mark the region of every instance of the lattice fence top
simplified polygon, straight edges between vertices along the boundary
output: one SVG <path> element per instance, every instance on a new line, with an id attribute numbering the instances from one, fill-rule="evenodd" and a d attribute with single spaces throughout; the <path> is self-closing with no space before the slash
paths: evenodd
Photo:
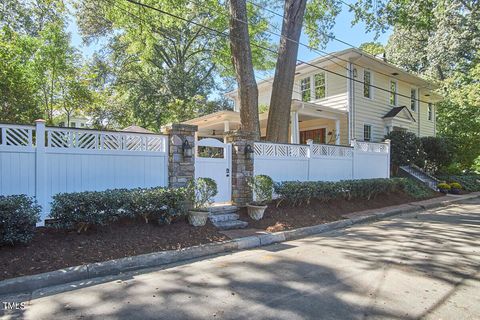
<path id="1" fill-rule="evenodd" d="M 305 145 L 283 144 L 266 143 L 260 142 L 255 142 L 254 147 L 254 154 L 257 156 L 280 157 L 308 158 L 308 152 L 309 146 Z"/>
<path id="2" fill-rule="evenodd" d="M 355 148 L 363 152 L 385 153 L 386 153 L 390 152 L 389 151 L 388 145 L 384 143 L 376 143 L 360 141 L 355 141 Z"/>
<path id="3" fill-rule="evenodd" d="M 33 137 L 35 130 L 35 126 L 10 125 L 4 124 L 0 124 L 0 146 L 23 147 L 33 147 L 34 143 L 33 142 Z"/>
<path id="4" fill-rule="evenodd" d="M 351 158 L 353 154 L 353 148 L 334 145 L 315 144 L 311 144 L 311 155 L 313 156 L 326 157 L 340 157 Z"/>
<path id="5" fill-rule="evenodd" d="M 79 149 L 113 151 L 122 151 L 167 152 L 168 140 L 166 136 L 161 135 L 141 134 L 117 132 L 107 132 L 88 130 L 82 130 L 55 128 L 46 128 L 47 138 L 47 148 Z"/>

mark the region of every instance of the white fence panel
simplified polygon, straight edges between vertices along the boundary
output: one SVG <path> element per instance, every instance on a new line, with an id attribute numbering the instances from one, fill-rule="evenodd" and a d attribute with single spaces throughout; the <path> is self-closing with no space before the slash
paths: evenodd
<path id="1" fill-rule="evenodd" d="M 254 149 L 255 153 L 254 162 L 254 175 L 265 174 L 270 176 L 275 182 L 288 181 L 334 181 L 354 179 L 383 178 L 389 178 L 390 147 L 388 143 L 352 142 L 353 146 L 323 145 L 318 144 L 300 145 L 256 142 Z"/>
<path id="2" fill-rule="evenodd" d="M 44 122 L 37 122 L 36 127 L 0 124 L 0 195 L 25 194 L 35 197 L 43 209 L 42 220 L 46 218 L 50 209 L 50 202 L 55 194 L 67 192 L 94 191 L 117 188 L 154 187 L 168 185 L 168 137 L 161 135 L 145 134 L 45 127 Z"/>
<path id="3" fill-rule="evenodd" d="M 308 146 L 302 145 L 278 144 L 255 142 L 254 147 L 254 175 L 258 175 L 262 174 L 270 176 L 276 182 L 296 180 L 303 181 L 308 181 L 308 172 L 309 168 L 308 155 Z"/>
<path id="4" fill-rule="evenodd" d="M 384 178 L 390 178 L 390 146 L 385 143 L 357 142 L 354 142 L 355 155 L 354 156 L 354 179 Z"/>
<path id="5" fill-rule="evenodd" d="M 309 165 L 310 166 L 309 173 L 309 181 L 335 181 L 352 179 L 352 168 L 353 148 L 349 147 L 332 145 L 327 145 L 311 144 L 311 155 Z"/>

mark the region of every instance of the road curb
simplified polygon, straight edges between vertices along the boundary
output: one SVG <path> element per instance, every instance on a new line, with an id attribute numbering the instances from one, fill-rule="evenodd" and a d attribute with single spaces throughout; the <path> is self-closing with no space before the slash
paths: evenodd
<path id="1" fill-rule="evenodd" d="M 306 237 L 348 227 L 353 225 L 371 222 L 397 215 L 446 206 L 459 201 L 480 197 L 480 193 L 452 199 L 423 204 L 412 202 L 409 208 L 393 208 L 385 211 L 333 222 L 290 230 L 252 236 L 216 243 L 212 243 L 176 250 L 158 252 L 101 262 L 72 267 L 35 275 L 25 276 L 0 281 L 0 295 L 7 295 L 30 292 L 39 289 L 99 277 L 116 275 L 126 272 L 155 267 L 232 251 L 249 249 Z"/>

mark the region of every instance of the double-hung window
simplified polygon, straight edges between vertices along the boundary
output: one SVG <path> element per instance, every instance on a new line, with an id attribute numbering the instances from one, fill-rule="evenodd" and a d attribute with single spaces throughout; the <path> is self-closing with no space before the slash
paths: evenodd
<path id="1" fill-rule="evenodd" d="M 364 82 L 363 87 L 364 85 L 363 91 L 364 97 L 371 98 L 372 98 L 371 78 L 371 72 L 368 70 L 364 70 Z"/>
<path id="2" fill-rule="evenodd" d="M 315 99 L 318 99 L 325 98 L 326 94 L 326 88 L 325 73 L 323 72 L 314 75 L 315 87 Z"/>
<path id="3" fill-rule="evenodd" d="M 417 108 L 418 96 L 418 90 L 416 88 L 412 88 L 411 91 L 411 99 L 410 106 L 412 111 L 415 112 L 416 112 Z"/>
<path id="4" fill-rule="evenodd" d="M 389 101 L 390 105 L 395 106 L 397 106 L 397 82 L 392 80 L 391 82 L 390 80 L 390 94 Z"/>
<path id="5" fill-rule="evenodd" d="M 371 125 L 369 125 L 365 124 L 364 127 L 364 141 L 371 141 L 372 128 Z"/>
<path id="6" fill-rule="evenodd" d="M 311 90 L 310 77 L 306 77 L 308 78 L 301 79 L 301 89 L 302 101 L 303 101 L 307 102 L 311 100 Z"/>

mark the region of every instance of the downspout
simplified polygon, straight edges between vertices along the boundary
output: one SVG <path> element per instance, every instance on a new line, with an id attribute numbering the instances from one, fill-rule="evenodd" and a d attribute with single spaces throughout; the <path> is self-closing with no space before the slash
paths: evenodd
<path id="1" fill-rule="evenodd" d="M 351 77 L 352 71 L 351 73 L 352 64 L 349 62 L 347 65 L 347 100 L 348 120 L 348 143 L 349 141 L 349 144 L 353 137 L 352 132 L 352 92 Z"/>
<path id="2" fill-rule="evenodd" d="M 418 111 L 417 109 L 418 114 L 417 119 L 418 117 L 418 135 L 416 136 L 420 137 L 421 128 L 420 130 L 421 124 L 420 126 L 421 118 L 421 103 L 420 99 L 421 95 L 420 87 L 418 90 Z"/>

